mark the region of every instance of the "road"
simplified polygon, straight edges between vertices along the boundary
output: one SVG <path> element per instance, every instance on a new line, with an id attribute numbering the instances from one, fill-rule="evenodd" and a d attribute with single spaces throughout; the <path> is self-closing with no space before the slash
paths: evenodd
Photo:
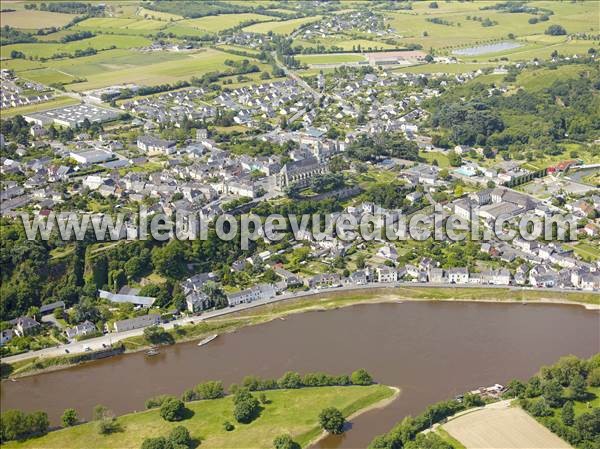
<path id="1" fill-rule="evenodd" d="M 166 330 L 173 329 L 176 325 L 180 326 L 226 315 L 290 299 L 304 298 L 327 293 L 343 292 L 359 290 L 401 287 L 420 288 L 442 287 L 447 288 L 473 288 L 504 289 L 508 288 L 518 293 L 525 291 L 559 292 L 564 293 L 578 291 L 573 289 L 547 288 L 526 288 L 509 286 L 459 284 L 442 284 L 407 282 L 397 282 L 393 283 L 371 283 L 364 285 L 347 285 L 339 287 L 317 290 L 312 290 L 285 294 L 266 300 L 257 301 L 250 303 L 204 313 L 201 315 L 181 318 L 162 325 Z M 75 342 L 59 346 L 2 358 L 2 362 L 11 363 L 35 357 L 49 357 L 65 355 L 67 350 L 72 354 L 85 352 L 86 347 L 96 350 L 102 349 L 104 345 L 109 345 L 134 336 L 139 336 L 143 334 L 143 328 L 117 333 L 112 333 L 80 342 Z M 587 293 L 600 295 L 600 292 L 585 291 Z"/>
<path id="2" fill-rule="evenodd" d="M 291 70 L 288 69 L 284 64 L 280 62 L 276 53 L 277 52 L 271 52 L 272 55 L 277 66 L 283 70 L 286 75 L 294 80 L 309 93 L 310 93 L 317 102 L 321 99 L 322 94 L 313 88 L 307 83 L 299 76 Z"/>

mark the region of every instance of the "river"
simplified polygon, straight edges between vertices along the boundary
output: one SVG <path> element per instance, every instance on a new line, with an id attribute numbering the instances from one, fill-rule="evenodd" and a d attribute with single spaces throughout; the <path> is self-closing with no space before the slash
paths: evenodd
<path id="1" fill-rule="evenodd" d="M 330 437 L 317 444 L 317 448 L 364 448 L 373 437 L 388 430 L 404 416 L 421 412 L 428 405 L 480 386 L 506 382 L 515 377 L 527 379 L 543 365 L 553 363 L 561 356 L 571 354 L 587 357 L 600 351 L 600 313 L 569 305 L 480 303 L 468 302 L 405 302 L 358 305 L 336 310 L 298 314 L 221 336 L 206 346 L 199 347 L 193 342 L 163 348 L 158 356 L 147 358 L 141 353 L 118 356 L 65 370 L 47 373 L 2 383 L 1 409 L 46 410 L 55 424 L 65 408 L 74 407 L 84 418 L 89 418 L 94 404 L 104 404 L 118 414 L 142 409 L 145 399 L 161 393 L 178 394 L 202 381 L 217 379 L 228 385 L 250 374 L 265 377 L 277 377 L 289 370 L 302 372 L 321 371 L 333 374 L 349 373 L 357 368 L 365 368 L 381 383 L 400 387 L 403 393 L 385 409 L 371 411 L 355 419 L 350 430 L 342 437 Z"/>

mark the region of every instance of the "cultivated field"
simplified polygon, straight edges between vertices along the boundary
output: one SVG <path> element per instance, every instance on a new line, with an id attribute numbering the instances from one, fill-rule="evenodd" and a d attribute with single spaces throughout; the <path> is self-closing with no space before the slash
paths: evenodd
<path id="1" fill-rule="evenodd" d="M 327 54 L 305 55 L 300 55 L 295 57 L 301 62 L 308 64 L 331 64 L 351 62 L 355 62 L 366 61 L 365 55 L 347 53 L 347 54 L 341 53 L 343 54 Z"/>
<path id="2" fill-rule="evenodd" d="M 399 47 L 382 42 L 364 39 L 348 39 L 341 37 L 340 38 L 318 39 L 314 41 L 307 41 L 299 39 L 294 40 L 294 45 L 301 45 L 304 47 L 315 47 L 318 45 L 323 45 L 327 47 L 335 46 L 341 48 L 346 51 L 366 51 L 384 49 L 394 49 Z"/>
<path id="3" fill-rule="evenodd" d="M 59 27 L 67 24 L 76 16 L 69 14 L 56 13 L 46 11 L 24 10 L 17 10 L 9 12 L 4 12 L 0 13 L 0 23 L 4 26 L 8 26 L 23 29 L 36 29 L 54 26 Z M 12 4 L 2 3 L 2 7 L 6 9 L 16 9 Z"/>
<path id="4" fill-rule="evenodd" d="M 49 58 L 56 54 L 63 53 L 73 54 L 77 50 L 84 50 L 91 48 L 98 50 L 98 51 L 113 48 L 132 48 L 145 46 L 152 42 L 148 39 L 140 36 L 129 36 L 121 35 L 117 36 L 103 35 L 98 35 L 91 38 L 70 42 L 65 44 L 59 43 L 25 43 L 3 46 L 0 49 L 0 54 L 2 58 L 9 58 L 12 50 L 17 50 L 23 52 L 27 57 L 42 58 Z"/>
<path id="5" fill-rule="evenodd" d="M 244 31 L 256 33 L 261 33 L 265 34 L 271 31 L 277 34 L 283 34 L 285 35 L 290 34 L 300 26 L 320 20 L 321 16 L 312 16 L 310 17 L 280 21 L 272 21 L 255 24 L 245 28 Z"/>
<path id="6" fill-rule="evenodd" d="M 483 409 L 467 413 L 451 420 L 442 426 L 450 435 L 459 441 L 468 449 L 479 449 L 483 448 L 492 449 L 567 449 L 571 447 L 557 436 L 536 421 L 520 408 L 516 407 L 511 407 L 505 402 L 489 405 Z"/>
<path id="7" fill-rule="evenodd" d="M 273 21 L 273 17 L 252 13 L 242 13 L 240 14 L 226 14 L 214 16 L 209 16 L 196 19 L 190 19 L 179 22 L 180 25 L 186 26 L 211 32 L 217 32 L 234 27 L 244 22 L 257 21 L 262 22 L 269 21 Z"/>

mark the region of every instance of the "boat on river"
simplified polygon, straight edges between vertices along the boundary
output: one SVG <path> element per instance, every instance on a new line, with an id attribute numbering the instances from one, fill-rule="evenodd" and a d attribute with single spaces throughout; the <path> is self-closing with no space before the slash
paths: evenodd
<path id="1" fill-rule="evenodd" d="M 151 348 L 147 351 L 146 351 L 145 355 L 151 357 L 149 356 L 154 356 L 159 354 L 160 353 L 157 348 L 153 347 L 154 348 Z"/>
<path id="2" fill-rule="evenodd" d="M 218 337 L 217 333 L 213 335 L 209 336 L 198 342 L 197 346 L 203 346 L 209 343 Z"/>

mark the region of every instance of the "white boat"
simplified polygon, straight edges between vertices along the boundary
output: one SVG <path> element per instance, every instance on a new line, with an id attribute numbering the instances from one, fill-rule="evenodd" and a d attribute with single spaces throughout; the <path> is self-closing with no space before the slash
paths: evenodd
<path id="1" fill-rule="evenodd" d="M 157 348 L 151 348 L 145 353 L 147 357 L 148 356 L 154 356 L 159 354 L 159 352 Z"/>
<path id="2" fill-rule="evenodd" d="M 213 335 L 209 336 L 198 342 L 197 346 L 201 346 L 205 345 L 209 343 L 218 337 L 217 333 Z"/>

